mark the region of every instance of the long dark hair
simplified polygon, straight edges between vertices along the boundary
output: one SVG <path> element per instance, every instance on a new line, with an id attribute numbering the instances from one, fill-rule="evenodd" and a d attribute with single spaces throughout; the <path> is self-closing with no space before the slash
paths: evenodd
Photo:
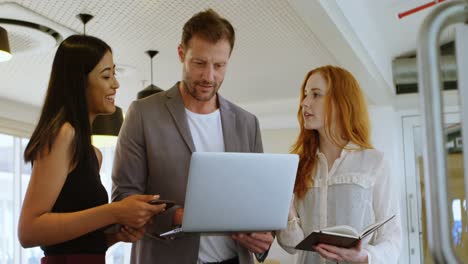
<path id="1" fill-rule="evenodd" d="M 103 41 L 95 37 L 82 35 L 72 35 L 63 41 L 59 46 L 54 58 L 47 93 L 39 121 L 25 150 L 24 155 L 25 162 L 35 161 L 42 154 L 49 153 L 52 147 L 62 125 L 67 122 L 71 124 L 75 131 L 72 147 L 73 147 L 73 157 L 70 165 L 76 164 L 80 161 L 88 162 L 89 158 L 91 146 L 91 129 L 88 112 L 88 103 L 86 99 L 86 91 L 88 75 L 94 68 L 108 51 L 112 52 L 110 46 Z"/>

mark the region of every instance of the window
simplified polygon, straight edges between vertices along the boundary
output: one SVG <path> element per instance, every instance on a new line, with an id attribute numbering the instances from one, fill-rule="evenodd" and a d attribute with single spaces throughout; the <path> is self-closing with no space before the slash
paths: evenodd
<path id="1" fill-rule="evenodd" d="M 22 204 L 27 189 L 31 174 L 31 163 L 25 163 L 23 158 L 23 154 L 29 141 L 29 140 L 22 137 L 20 147 L 21 151 L 19 153 L 19 157 L 21 169 L 20 171 L 21 175 L 21 181 L 20 185 L 21 195 L 21 204 Z M 22 259 L 21 263 L 25 263 L 29 264 L 36 263 L 40 263 L 40 259 L 44 256 L 43 251 L 38 247 L 33 247 L 35 248 L 21 249 L 21 259 Z M 19 214 L 20 210 L 19 208 L 18 213 Z"/>
<path id="2" fill-rule="evenodd" d="M 15 212 L 13 180 L 14 178 L 14 137 L 0 134 L 0 213 L 0 263 L 13 263 L 14 259 L 14 246 L 16 243 Z"/>

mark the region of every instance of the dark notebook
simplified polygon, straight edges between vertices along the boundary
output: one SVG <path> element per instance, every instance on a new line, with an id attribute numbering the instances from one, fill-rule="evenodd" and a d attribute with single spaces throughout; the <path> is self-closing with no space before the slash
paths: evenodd
<path id="1" fill-rule="evenodd" d="M 329 227 L 313 232 L 309 235 L 294 248 L 302 250 L 313 251 L 311 247 L 320 243 L 327 244 L 339 247 L 348 248 L 354 247 L 361 240 L 371 234 L 383 225 L 395 217 L 395 215 L 393 215 L 388 218 L 381 221 L 373 224 L 367 227 L 360 233 L 350 226 L 344 225 Z"/>

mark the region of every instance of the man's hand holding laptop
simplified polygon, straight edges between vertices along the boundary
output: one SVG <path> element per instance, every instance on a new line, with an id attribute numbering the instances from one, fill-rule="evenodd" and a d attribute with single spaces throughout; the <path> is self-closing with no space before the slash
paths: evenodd
<path id="1" fill-rule="evenodd" d="M 260 254 L 264 253 L 265 251 L 269 250 L 270 247 L 274 240 L 274 238 L 272 234 L 272 232 L 254 232 L 250 233 L 237 233 L 232 235 L 232 238 L 237 241 L 246 248 L 253 253 Z"/>

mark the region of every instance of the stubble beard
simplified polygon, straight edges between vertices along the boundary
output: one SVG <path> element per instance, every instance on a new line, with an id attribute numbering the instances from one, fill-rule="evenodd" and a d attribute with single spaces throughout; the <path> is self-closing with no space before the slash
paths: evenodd
<path id="1" fill-rule="evenodd" d="M 210 101 L 216 94 L 220 87 L 221 83 L 214 82 L 212 83 L 213 89 L 210 93 L 210 94 L 204 96 L 204 95 L 199 94 L 195 88 L 195 87 L 203 82 L 198 81 L 192 82 L 188 80 L 183 80 L 185 92 L 198 101 L 205 102 Z"/>

